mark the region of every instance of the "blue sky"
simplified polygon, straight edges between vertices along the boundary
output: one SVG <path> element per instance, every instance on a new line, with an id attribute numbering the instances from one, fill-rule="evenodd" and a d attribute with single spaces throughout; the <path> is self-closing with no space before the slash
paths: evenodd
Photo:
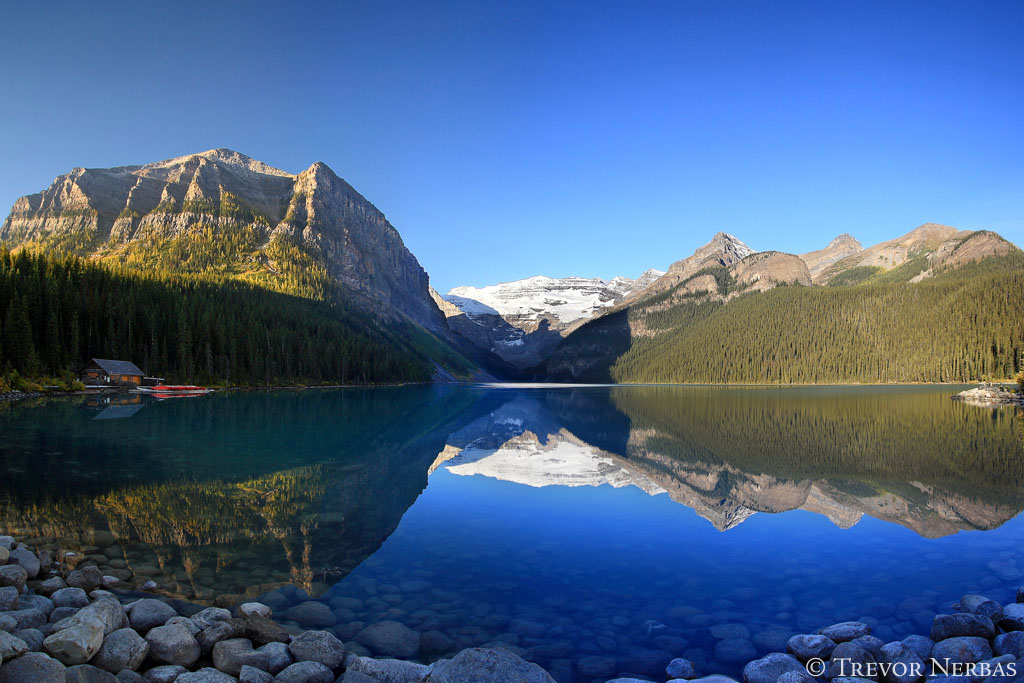
<path id="1" fill-rule="evenodd" d="M 994 230 L 1024 245 L 1024 2 L 971 2 L 483 2 L 258 3 L 69 3 L 63 6 L 6 5 L 0 12 L 6 35 L 0 45 L 0 199 L 3 214 L 18 195 L 39 191 L 72 167 L 140 163 L 226 146 L 295 173 L 322 159 L 385 212 L 442 292 L 460 284 L 479 285 L 535 275 L 633 276 L 684 257 L 720 230 L 735 234 L 756 249 L 811 251 L 844 231 L 869 244 L 901 234 L 927 221 Z"/>

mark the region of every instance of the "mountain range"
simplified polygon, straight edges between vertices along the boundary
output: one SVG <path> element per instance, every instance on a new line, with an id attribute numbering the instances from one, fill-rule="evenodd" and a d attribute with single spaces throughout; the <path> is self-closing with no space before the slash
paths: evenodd
<path id="1" fill-rule="evenodd" d="M 294 175 L 228 149 L 217 149 L 154 163 L 105 169 L 78 168 L 56 178 L 47 190 L 18 199 L 0 229 L 0 242 L 15 250 L 71 254 L 121 273 L 154 274 L 235 283 L 346 306 L 349 323 L 381 334 L 431 365 L 434 379 L 476 378 L 680 382 L 780 382 L 960 380 L 1020 370 L 1024 260 L 1019 249 L 997 234 L 926 223 L 904 235 L 866 248 L 851 235 L 840 235 L 819 250 L 801 254 L 754 250 L 735 236 L 720 232 L 689 256 L 672 263 L 665 272 L 652 267 L 636 278 L 537 277 L 480 287 L 457 287 L 442 296 L 429 287 L 429 278 L 384 214 L 321 161 Z M 906 328 L 918 315 L 931 322 L 928 339 Z M 899 358 L 911 340 L 933 359 L 920 364 L 918 352 Z M 18 320 L 17 301 L 12 297 L 1 305 Z M 37 316 L 37 337 L 45 334 L 43 316 Z M 998 305 L 982 309 L 987 295 Z M 941 316 L 954 298 L 952 316 Z M 943 330 L 934 320 L 953 322 Z M 886 353 L 896 362 L 881 363 Z"/>

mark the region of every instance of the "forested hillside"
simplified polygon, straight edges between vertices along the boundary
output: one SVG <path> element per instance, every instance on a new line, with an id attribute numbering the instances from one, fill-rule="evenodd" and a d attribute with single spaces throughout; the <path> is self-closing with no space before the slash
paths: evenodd
<path id="1" fill-rule="evenodd" d="M 390 322 L 387 330 L 373 316 L 345 304 L 342 295 L 313 299 L 271 291 L 245 282 L 179 274 L 143 274 L 123 268 L 94 263 L 70 255 L 36 254 L 23 250 L 13 253 L 0 246 L 0 373 L 27 376 L 57 376 L 78 370 L 90 356 L 133 360 L 149 373 L 175 381 L 242 384 L 305 383 L 362 383 L 429 380 L 435 367 L 432 357 L 456 375 L 472 370 L 467 361 L 414 323 Z"/>
<path id="2" fill-rule="evenodd" d="M 551 379 L 655 383 L 965 382 L 987 377 L 1006 378 L 1016 374 L 1024 363 L 1024 256 L 1017 252 L 958 267 L 917 283 L 891 281 L 827 287 L 781 286 L 767 292 L 742 294 L 724 302 L 680 283 L 677 288 L 585 325 L 568 337 L 548 362 L 546 372 Z M 732 283 L 719 281 L 720 292 Z"/>

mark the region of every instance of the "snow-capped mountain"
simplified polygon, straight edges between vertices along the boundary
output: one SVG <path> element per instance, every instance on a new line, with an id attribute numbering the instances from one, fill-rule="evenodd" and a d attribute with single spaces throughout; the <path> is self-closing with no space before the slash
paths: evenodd
<path id="1" fill-rule="evenodd" d="M 442 298 L 456 308 L 443 307 L 451 327 L 478 345 L 490 350 L 511 364 L 521 368 L 531 367 L 550 350 L 572 326 L 587 320 L 648 286 L 663 275 L 662 271 L 651 268 L 635 279 L 620 276 L 610 279 L 574 277 L 556 278 L 540 276 L 482 287 L 455 287 Z"/>
<path id="2" fill-rule="evenodd" d="M 538 321 L 545 318 L 565 324 L 591 317 L 598 310 L 612 305 L 633 292 L 643 288 L 665 273 L 650 269 L 638 278 L 617 277 L 609 279 L 575 277 L 555 278 L 540 276 L 478 288 L 465 286 L 453 288 L 444 298 L 469 315 L 495 315 L 527 321 Z"/>

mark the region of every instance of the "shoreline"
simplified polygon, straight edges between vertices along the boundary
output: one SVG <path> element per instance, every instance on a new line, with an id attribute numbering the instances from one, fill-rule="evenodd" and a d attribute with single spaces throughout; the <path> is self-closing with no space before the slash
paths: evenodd
<path id="1" fill-rule="evenodd" d="M 498 683 L 513 680 L 548 683 L 556 681 L 546 669 L 521 657 L 527 652 L 502 640 L 462 649 L 442 643 L 440 632 L 419 633 L 394 620 L 366 623 L 346 642 L 331 632 L 317 629 L 312 607 L 308 608 L 312 627 L 297 627 L 274 620 L 275 606 L 255 601 L 212 607 L 160 596 L 153 580 L 131 584 L 116 576 L 104 576 L 94 560 L 73 551 L 35 550 L 9 536 L 0 536 L 0 680 L 16 682 L 33 680 L 114 681 L 248 682 L 433 683 L 463 681 Z M 969 683 L 1008 681 L 1024 673 L 1024 588 L 1016 588 L 1016 602 L 1001 604 L 980 595 L 966 595 L 933 617 L 930 632 L 887 643 L 872 635 L 869 623 L 848 621 L 793 635 L 759 658 L 749 659 L 742 667 L 742 683 L 812 683 L 829 680 L 858 683 L 856 679 L 908 683 L 944 678 Z M 730 683 L 738 680 L 722 674 L 703 672 L 680 652 L 667 653 L 644 669 L 624 677 L 613 651 L 604 656 L 587 656 L 575 662 L 567 672 L 577 681 L 617 683 L 690 679 L 702 683 Z M 314 598 L 298 605 L 328 607 Z M 894 666 L 904 673 L 893 677 Z"/>
<path id="2" fill-rule="evenodd" d="M 380 388 L 423 385 L 450 386 L 484 386 L 496 388 L 552 388 L 621 387 L 685 387 L 770 389 L 775 388 L 857 387 L 874 388 L 897 387 L 955 387 L 972 385 L 977 382 L 955 382 L 856 383 L 750 384 L 667 383 L 648 384 L 626 383 L 564 383 L 542 382 L 480 382 L 476 381 L 454 382 L 409 382 L 386 383 L 302 385 L 291 384 L 273 385 L 246 385 L 210 386 L 214 393 L 289 390 Z M 130 393 L 130 389 L 125 391 L 118 387 L 72 391 L 52 391 L 34 392 L 12 391 L 0 393 L 0 402 L 11 402 L 33 398 L 63 397 Z M 996 402 L 1006 404 L 1024 404 L 1024 396 L 1016 400 Z M 1011 384 L 1010 380 L 992 384 Z"/>

